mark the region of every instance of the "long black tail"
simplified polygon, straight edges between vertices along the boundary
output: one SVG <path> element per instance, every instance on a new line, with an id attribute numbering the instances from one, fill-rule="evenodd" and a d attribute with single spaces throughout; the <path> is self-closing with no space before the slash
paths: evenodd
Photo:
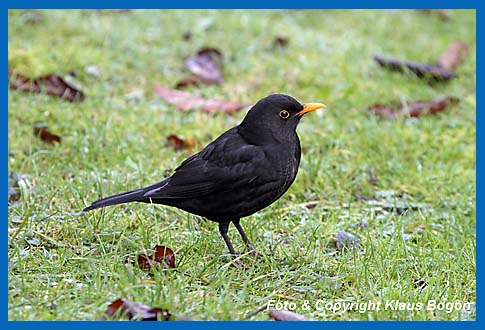
<path id="1" fill-rule="evenodd" d="M 89 206 L 82 211 L 85 212 L 99 208 L 114 205 L 131 202 L 144 200 L 143 196 L 147 190 L 147 188 L 143 188 L 135 190 L 115 195 L 98 200 L 94 202 Z"/>

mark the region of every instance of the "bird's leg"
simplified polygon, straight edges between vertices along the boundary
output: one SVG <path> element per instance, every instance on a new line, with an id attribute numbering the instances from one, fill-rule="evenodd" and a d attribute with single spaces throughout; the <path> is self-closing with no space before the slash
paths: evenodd
<path id="1" fill-rule="evenodd" d="M 219 231 L 225 242 L 232 256 L 236 256 L 237 254 L 231 242 L 227 233 L 228 233 L 228 230 L 230 222 L 226 222 L 228 223 L 219 223 Z"/>
<path id="2" fill-rule="evenodd" d="M 239 219 L 233 221 L 234 224 L 251 254 L 252 254 L 257 257 L 260 257 L 261 255 L 262 254 L 258 252 L 250 242 L 245 233 L 242 227 L 239 222 Z"/>

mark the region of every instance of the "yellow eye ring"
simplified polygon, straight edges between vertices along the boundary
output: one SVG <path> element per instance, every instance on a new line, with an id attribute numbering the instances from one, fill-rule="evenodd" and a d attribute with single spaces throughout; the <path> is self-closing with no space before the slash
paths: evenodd
<path id="1" fill-rule="evenodd" d="M 290 113 L 286 110 L 281 110 L 279 113 L 280 118 L 284 119 L 288 119 L 290 115 Z"/>

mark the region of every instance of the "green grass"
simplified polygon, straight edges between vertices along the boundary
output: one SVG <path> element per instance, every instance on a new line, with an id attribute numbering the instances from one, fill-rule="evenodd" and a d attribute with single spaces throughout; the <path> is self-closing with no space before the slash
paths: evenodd
<path id="1" fill-rule="evenodd" d="M 87 95 L 86 102 L 75 105 L 53 97 L 9 90 L 9 171 L 28 175 L 19 204 L 9 206 L 9 320 L 95 320 L 101 318 L 109 302 L 119 297 L 169 309 L 174 314 L 206 320 L 241 320 L 271 300 L 296 302 L 298 313 L 317 320 L 448 320 L 475 319 L 475 312 L 414 310 L 342 311 L 324 313 L 313 308 L 318 300 L 361 303 L 396 300 L 407 303 L 476 301 L 475 96 L 475 11 L 452 11 L 450 23 L 413 11 L 136 11 L 121 13 L 71 10 L 67 11 L 9 11 L 9 68 L 30 76 L 76 71 L 76 82 Z M 276 203 L 241 222 L 252 241 L 265 256 L 259 261 L 243 256 L 244 269 L 232 268 L 216 224 L 170 207 L 130 204 L 79 215 L 78 211 L 98 198 L 159 181 L 191 153 L 164 146 L 168 134 L 197 139 L 204 145 L 241 121 L 246 111 L 233 115 L 179 112 L 153 94 L 153 84 L 172 86 L 186 74 L 182 60 L 204 46 L 218 46 L 225 55 L 224 84 L 190 89 L 195 94 L 252 103 L 272 92 L 288 93 L 302 102 L 324 102 L 328 109 L 306 116 L 298 128 L 303 151 L 299 175 L 290 190 Z M 459 77 L 446 84 L 430 86 L 416 78 L 380 70 L 371 58 L 375 54 L 392 55 L 399 58 L 432 62 L 457 38 L 471 45 L 471 56 L 458 70 Z M 376 118 L 366 110 L 369 104 L 394 100 L 428 99 L 444 95 L 457 96 L 461 101 L 459 105 L 435 116 L 393 121 Z M 177 269 L 149 272 L 134 268 L 129 261 L 159 243 L 175 249 Z M 49 147 L 31 134 L 35 123 L 46 123 L 53 132 L 62 135 L 62 144 Z M 335 236 L 341 229 L 358 236 L 361 246 L 339 252 L 335 250 Z M 400 215 L 358 196 L 365 196 L 381 204 L 417 204 Z M 289 37 L 289 48 L 272 50 L 269 46 L 276 35 Z M 237 250 L 245 250 L 234 226 L 229 231 Z M 87 66 L 96 66 L 101 74 L 96 78 L 85 71 Z M 413 281 L 426 277 L 427 287 L 418 289 Z M 266 312 L 260 312 L 250 319 L 267 320 Z M 184 42 L 182 34 L 190 30 L 193 40 Z M 302 203 L 320 201 L 315 208 L 306 208 Z M 369 227 L 351 227 L 364 220 Z M 308 310 L 301 308 L 305 299 L 311 304 Z"/>

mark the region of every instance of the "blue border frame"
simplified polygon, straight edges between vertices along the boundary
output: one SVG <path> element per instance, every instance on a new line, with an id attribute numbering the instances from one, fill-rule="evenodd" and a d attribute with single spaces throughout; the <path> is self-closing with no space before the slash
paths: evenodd
<path id="1" fill-rule="evenodd" d="M 32 8 L 43 8 L 47 9 L 60 8 L 104 8 L 108 9 L 117 8 L 136 8 L 140 9 L 149 8 L 158 8 L 162 9 L 177 8 L 199 8 L 203 9 L 210 8 L 232 8 L 247 9 L 254 8 L 261 9 L 265 8 L 270 9 L 284 8 L 288 9 L 297 8 L 330 8 L 334 9 L 341 8 L 355 9 L 360 8 L 364 9 L 369 8 L 406 8 L 410 9 L 421 8 L 439 8 L 462 9 L 469 9 L 478 8 L 480 2 L 476 0 L 465 1 L 413 0 L 404 1 L 402 0 L 397 0 L 390 2 L 379 0 L 370 0 L 366 1 L 358 0 L 346 0 L 345 2 L 333 0 L 328 1 L 306 0 L 301 0 L 297 1 L 293 0 L 268 0 L 264 1 L 260 0 L 235 0 L 231 1 L 217 0 L 205 0 L 165 1 L 161 3 L 153 1 L 142 0 L 135 2 L 130 2 L 126 0 L 112 1 L 114 0 L 92 1 L 88 0 L 84 1 L 74 0 L 68 2 L 64 1 L 54 0 L 34 1 L 36 0 L 20 0 L 16 1 L 6 0 L 4 6 L 11 9 Z"/>
<path id="2" fill-rule="evenodd" d="M 484 18 L 480 7 L 480 1 L 459 1 L 417 0 L 385 2 L 381 0 L 360 1 L 356 0 L 349 0 L 344 2 L 335 0 L 322 2 L 307 0 L 292 1 L 288 0 L 234 0 L 230 2 L 218 0 L 197 1 L 193 0 L 179 1 L 165 1 L 159 4 L 153 1 L 141 0 L 130 2 L 126 0 L 82 1 L 76 0 L 66 1 L 52 0 L 42 1 L 24 0 L 14 1 L 9 0 L 1 2 L 3 22 L 2 27 L 4 40 L 8 40 L 8 9 L 40 8 L 44 9 L 95 8 L 159 8 L 163 9 L 174 8 L 238 8 L 242 9 L 255 8 L 259 9 L 294 8 L 328 8 L 334 9 L 341 8 L 354 9 L 405 8 L 438 8 L 461 9 L 477 9 L 477 37 L 481 35 L 480 30 L 480 18 Z M 254 322 L 259 326 L 269 329 L 290 329 L 296 326 L 308 329 L 333 328 L 350 329 L 356 327 L 387 328 L 391 326 L 396 329 L 411 328 L 423 328 L 440 329 L 444 327 L 457 328 L 479 328 L 482 323 L 479 311 L 481 306 L 477 300 L 477 321 L 469 322 L 425 322 L 421 321 L 411 322 L 399 322 L 391 321 L 392 325 L 385 322 L 266 322 L 259 321 L 243 322 L 212 322 L 170 322 L 161 324 L 157 322 L 54 322 L 18 322 L 8 321 L 8 306 L 6 296 L 4 302 L 4 317 L 0 324 L 8 328 L 42 328 L 63 329 L 68 326 L 72 329 L 80 329 L 91 326 L 116 329 L 140 328 L 149 329 L 162 326 L 176 329 L 211 328 L 223 329 L 229 326 L 239 329 L 245 329 L 255 326 Z M 7 201 L 8 165 L 8 111 L 4 111 L 1 131 L 4 136 L 2 147 L 2 165 L 3 173 L 1 178 L 4 189 L 0 193 L 3 200 Z M 480 153 L 480 142 L 482 135 L 477 128 L 476 172 L 477 192 L 477 219 L 483 212 L 481 193 L 481 185 L 483 178 L 479 171 L 482 160 Z M 477 64 L 477 103 L 480 95 L 480 83 L 483 70 L 481 66 Z M 5 253 L 4 266 L 7 270 L 4 274 L 4 281 L 8 295 L 8 257 Z M 3 42 L 5 48 L 2 53 L 3 63 L 8 63 L 8 42 Z M 477 297 L 481 297 L 478 284 L 481 267 L 477 257 Z M 7 93 L 2 93 L 0 97 L 5 109 L 9 109 Z M 481 112 L 477 111 L 476 120 L 479 129 L 484 116 Z M 1 72 L 6 78 L 8 73 L 8 64 L 4 65 Z M 478 37 L 477 44 L 477 63 L 481 48 Z M 8 79 L 2 83 L 4 92 L 8 90 Z M 7 218 L 7 202 L 3 207 L 4 220 Z M 481 230 L 482 226 L 477 220 L 477 237 Z M 5 231 L 4 242 L 8 249 L 8 236 Z M 481 246 L 477 240 L 477 253 Z"/>

